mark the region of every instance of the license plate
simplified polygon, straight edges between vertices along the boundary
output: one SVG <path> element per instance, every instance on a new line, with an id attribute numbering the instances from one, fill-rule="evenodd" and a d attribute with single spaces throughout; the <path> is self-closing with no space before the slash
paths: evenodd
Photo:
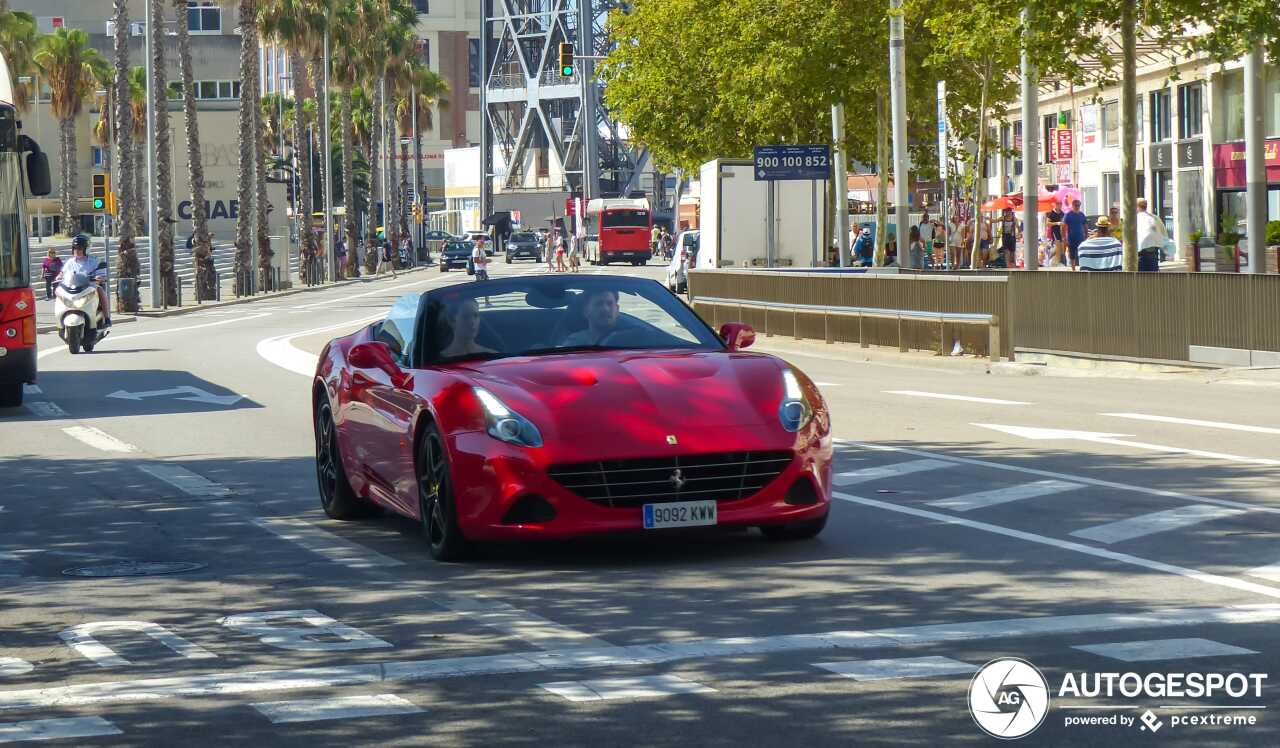
<path id="1" fill-rule="evenodd" d="M 715 500 L 648 504 L 643 505 L 643 525 L 645 529 L 656 529 L 716 525 L 717 521 L 717 508 Z"/>

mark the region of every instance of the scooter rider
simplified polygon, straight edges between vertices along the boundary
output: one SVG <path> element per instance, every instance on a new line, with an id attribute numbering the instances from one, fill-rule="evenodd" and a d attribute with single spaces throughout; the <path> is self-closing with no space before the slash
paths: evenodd
<path id="1" fill-rule="evenodd" d="M 64 264 L 58 280 L 74 278 L 78 274 L 91 278 L 97 283 L 99 306 L 103 313 L 104 319 L 104 328 L 112 325 L 105 285 L 106 275 L 106 268 L 104 264 L 88 254 L 89 238 L 83 234 L 79 234 L 74 238 L 72 246 L 72 257 Z"/>

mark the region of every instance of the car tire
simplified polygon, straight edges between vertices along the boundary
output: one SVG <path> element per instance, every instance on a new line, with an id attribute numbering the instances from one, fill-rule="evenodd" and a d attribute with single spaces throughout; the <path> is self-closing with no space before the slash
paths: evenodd
<path id="1" fill-rule="evenodd" d="M 822 532 L 828 520 L 829 513 L 815 519 L 776 525 L 765 525 L 760 528 L 766 539 L 773 541 L 792 541 L 812 539 Z"/>
<path id="2" fill-rule="evenodd" d="M 356 495 L 351 487 L 342 462 L 341 451 L 336 424 L 333 417 L 331 406 L 326 396 L 317 410 L 315 425 L 317 481 L 323 510 L 328 517 L 339 520 L 352 520 L 370 516 L 374 511 L 374 507 Z"/>
<path id="3" fill-rule="evenodd" d="M 0 408 L 15 408 L 22 405 L 24 392 L 23 383 L 18 381 L 0 384 Z"/>
<path id="4" fill-rule="evenodd" d="M 473 553 L 473 546 L 465 537 L 458 525 L 456 509 L 448 465 L 448 455 L 438 428 L 432 423 L 425 428 L 419 441 L 415 466 L 418 487 L 420 520 L 429 552 L 435 560 L 445 562 L 464 560 Z"/>

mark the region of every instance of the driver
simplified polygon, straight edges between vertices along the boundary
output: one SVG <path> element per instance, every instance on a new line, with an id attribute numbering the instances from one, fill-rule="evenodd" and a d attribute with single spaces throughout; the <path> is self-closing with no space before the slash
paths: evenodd
<path id="1" fill-rule="evenodd" d="M 560 345 L 565 346 L 600 345 L 603 340 L 616 331 L 619 314 L 619 293 L 613 289 L 598 289 L 586 292 L 586 299 L 583 313 L 587 323 L 586 329 L 571 333 L 564 338 Z"/>
<path id="2" fill-rule="evenodd" d="M 80 274 L 92 279 L 96 282 L 100 308 L 104 317 L 104 327 L 112 325 L 107 295 L 104 283 L 106 279 L 106 267 L 98 260 L 88 254 L 89 240 L 85 234 L 79 234 L 73 239 L 72 250 L 73 256 L 64 265 L 57 279 L 58 281 L 69 280 Z"/>
<path id="3" fill-rule="evenodd" d="M 496 351 L 480 345 L 475 341 L 480 329 L 479 306 L 475 299 L 467 298 L 448 307 L 445 312 L 445 317 L 452 332 L 452 338 L 448 346 L 441 350 L 440 355 L 443 359 L 482 353 L 496 353 Z"/>

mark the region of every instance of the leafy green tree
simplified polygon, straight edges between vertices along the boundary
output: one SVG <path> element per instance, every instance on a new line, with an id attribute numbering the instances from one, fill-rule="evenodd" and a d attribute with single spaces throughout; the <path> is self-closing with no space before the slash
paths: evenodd
<path id="1" fill-rule="evenodd" d="M 64 231 L 70 236 L 78 231 L 75 208 L 77 172 L 75 120 L 83 110 L 84 102 L 96 87 L 94 67 L 105 63 L 96 50 L 90 46 L 87 33 L 82 30 L 63 28 L 39 37 L 32 59 L 49 83 L 51 90 L 51 109 L 59 124 L 61 167 L 61 206 Z"/>

